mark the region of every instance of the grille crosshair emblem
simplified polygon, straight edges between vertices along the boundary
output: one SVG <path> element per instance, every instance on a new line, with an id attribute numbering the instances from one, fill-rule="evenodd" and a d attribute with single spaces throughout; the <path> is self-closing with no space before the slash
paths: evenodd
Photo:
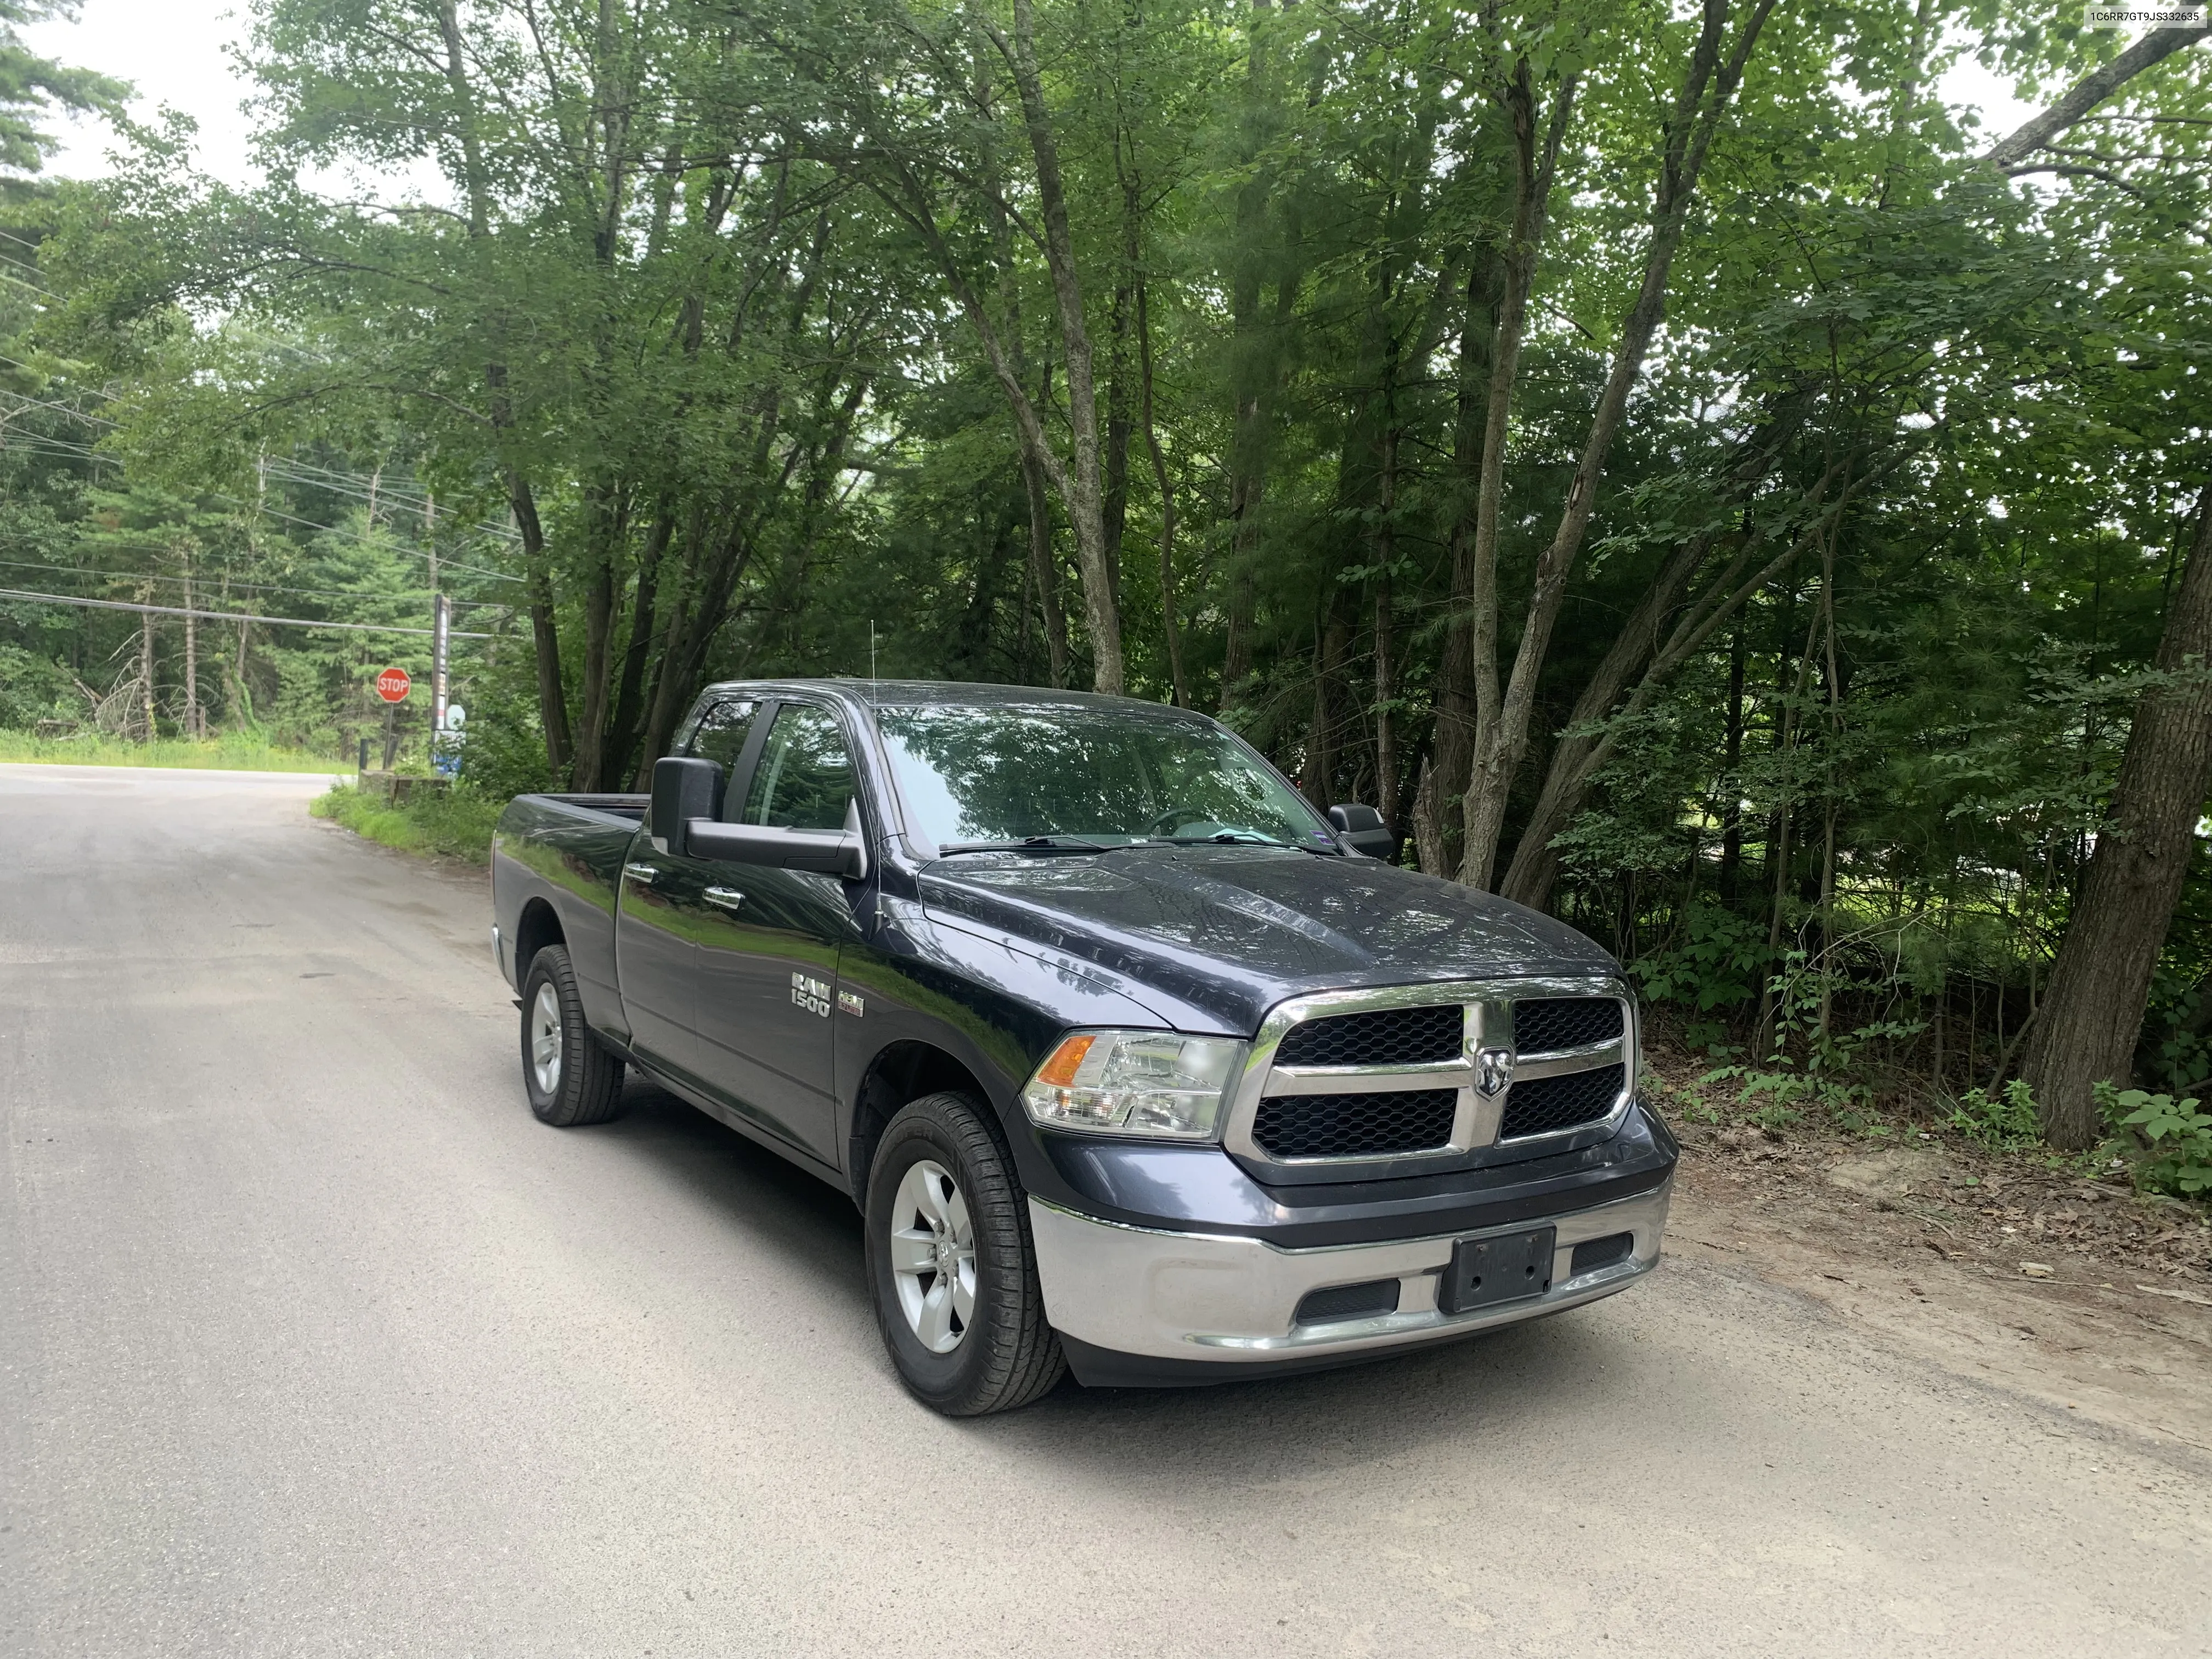
<path id="1" fill-rule="evenodd" d="M 1486 999 L 1470 1006 L 1469 1044 L 1474 1073 L 1474 1086 L 1476 1095 L 1486 1102 L 1493 1101 L 1510 1086 L 1516 1055 L 1514 1004 L 1510 999 Z"/>
<path id="2" fill-rule="evenodd" d="M 1510 1048 L 1484 1047 L 1476 1053 L 1475 1091 L 1486 1100 L 1495 1097 L 1510 1085 L 1516 1055 Z"/>

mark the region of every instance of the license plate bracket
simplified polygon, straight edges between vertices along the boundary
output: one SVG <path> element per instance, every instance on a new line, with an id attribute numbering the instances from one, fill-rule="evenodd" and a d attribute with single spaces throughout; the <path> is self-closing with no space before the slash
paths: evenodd
<path id="1" fill-rule="evenodd" d="M 1546 1226 L 1526 1231 L 1457 1241 L 1439 1289 L 1438 1307 L 1446 1313 L 1461 1313 L 1542 1295 L 1551 1288 L 1557 1229 Z"/>

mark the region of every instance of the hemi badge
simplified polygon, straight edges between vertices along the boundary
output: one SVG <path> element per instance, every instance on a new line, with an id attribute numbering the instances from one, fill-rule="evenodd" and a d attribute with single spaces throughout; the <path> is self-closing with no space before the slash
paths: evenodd
<path id="1" fill-rule="evenodd" d="M 856 994 L 848 991 L 840 991 L 837 997 L 839 1009 L 857 1018 L 863 1017 L 865 1006 L 863 999 Z"/>

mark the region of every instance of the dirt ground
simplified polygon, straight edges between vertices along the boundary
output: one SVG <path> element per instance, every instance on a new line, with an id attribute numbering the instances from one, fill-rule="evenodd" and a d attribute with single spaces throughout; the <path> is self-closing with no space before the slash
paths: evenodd
<path id="1" fill-rule="evenodd" d="M 1668 1249 L 1687 1258 L 1755 1273 L 1812 1297 L 1902 1347 L 1959 1373 L 2153 1438 L 2212 1452 L 2212 1230 L 2202 1208 L 2136 1194 L 2122 1178 L 2089 1181 L 2051 1170 L 2033 1155 L 1997 1153 L 1950 1134 L 1908 1129 L 1887 1143 L 1795 1133 L 1780 1140 L 1747 1123 L 1700 1124 L 1674 1117 L 1686 1151 L 1669 1224 Z"/>

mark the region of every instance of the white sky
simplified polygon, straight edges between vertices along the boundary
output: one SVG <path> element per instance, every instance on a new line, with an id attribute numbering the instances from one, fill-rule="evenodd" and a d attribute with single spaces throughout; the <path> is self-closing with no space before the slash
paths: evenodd
<path id="1" fill-rule="evenodd" d="M 259 181 L 248 156 L 249 125 L 240 106 L 250 89 L 225 53 L 225 46 L 243 41 L 245 0 L 83 0 L 78 22 L 45 22 L 24 31 L 28 43 L 42 53 L 133 82 L 139 91 L 135 112 L 148 118 L 161 103 L 180 108 L 199 122 L 202 167 L 222 179 L 241 186 Z M 2033 111 L 2012 97 L 2009 88 L 1969 60 L 1954 70 L 1942 84 L 1948 98 L 1981 109 L 1984 131 L 1991 139 L 2012 130 Z M 48 170 L 57 176 L 94 177 L 109 171 L 104 155 L 112 141 L 104 122 L 69 122 L 63 126 L 64 148 Z"/>
<path id="2" fill-rule="evenodd" d="M 134 84 L 138 94 L 131 105 L 134 115 L 149 121 L 163 104 L 182 110 L 198 123 L 200 166 L 234 186 L 258 185 L 262 176 L 250 160 L 250 123 L 240 106 L 253 90 L 228 55 L 227 48 L 245 43 L 246 0 L 81 0 L 78 21 L 46 21 L 21 31 L 32 48 L 70 65 L 93 70 Z M 114 137 L 105 120 L 64 118 L 47 124 L 64 142 L 46 171 L 52 177 L 97 177 L 112 171 L 106 158 Z M 385 192 L 442 193 L 434 169 L 423 168 L 402 179 L 385 180 Z M 302 183 L 329 190 L 343 184 L 345 175 L 303 176 Z"/>

